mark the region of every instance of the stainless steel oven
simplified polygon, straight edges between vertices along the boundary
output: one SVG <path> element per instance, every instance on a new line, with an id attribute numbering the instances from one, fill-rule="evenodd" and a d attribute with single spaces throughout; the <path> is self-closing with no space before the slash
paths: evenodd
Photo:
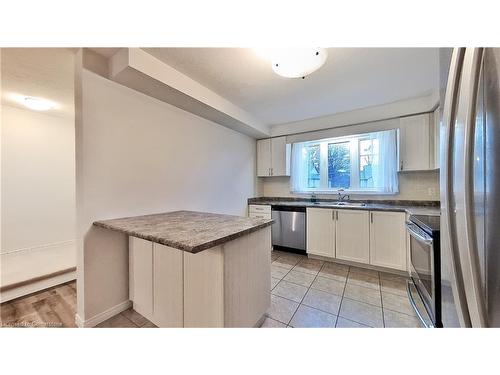
<path id="1" fill-rule="evenodd" d="M 440 255 L 439 216 L 411 215 L 406 225 L 408 234 L 410 235 L 410 272 L 411 280 L 408 285 L 408 295 L 410 302 L 423 325 L 427 327 L 441 327 L 441 318 Z"/>

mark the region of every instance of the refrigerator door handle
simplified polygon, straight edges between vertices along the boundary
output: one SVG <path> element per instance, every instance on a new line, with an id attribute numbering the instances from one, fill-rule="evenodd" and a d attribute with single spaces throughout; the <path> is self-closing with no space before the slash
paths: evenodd
<path id="1" fill-rule="evenodd" d="M 455 214 L 453 210 L 454 205 L 453 198 L 453 174 L 452 176 L 454 154 L 453 146 L 455 137 L 454 130 L 457 107 L 458 107 L 458 96 L 465 48 L 455 48 L 453 54 L 450 66 L 443 111 L 444 139 L 444 144 L 441 163 L 441 172 L 443 175 L 442 185 L 443 219 L 448 230 L 443 234 L 447 237 L 451 262 L 451 267 L 452 277 L 455 282 L 456 288 L 452 288 L 459 319 L 462 326 L 470 326 L 470 322 L 468 313 L 461 269 L 460 260 L 457 248 L 457 235 L 455 220 L 452 220 Z"/>
<path id="2" fill-rule="evenodd" d="M 463 247 L 460 253 L 465 259 L 461 263 L 464 268 L 463 272 L 470 281 L 470 288 L 466 289 L 467 302 L 473 327 L 485 327 L 487 324 L 487 314 L 483 294 L 481 280 L 478 254 L 477 237 L 475 225 L 474 202 L 474 153 L 475 137 L 476 107 L 483 52 L 484 48 L 472 48 L 467 50 L 465 58 L 467 63 L 464 64 L 467 70 L 462 93 L 464 100 L 462 111 L 463 115 L 461 119 L 464 125 L 464 138 L 463 181 L 462 211 L 465 230 L 464 236 Z"/>

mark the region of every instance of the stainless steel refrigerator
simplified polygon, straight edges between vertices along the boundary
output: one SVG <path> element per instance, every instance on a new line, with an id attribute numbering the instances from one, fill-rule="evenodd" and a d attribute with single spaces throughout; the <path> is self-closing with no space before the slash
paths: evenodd
<path id="1" fill-rule="evenodd" d="M 455 48 L 450 59 L 441 121 L 440 140 L 441 236 L 441 252 L 442 318 L 444 327 L 500 327 L 500 84 L 500 48 Z"/>

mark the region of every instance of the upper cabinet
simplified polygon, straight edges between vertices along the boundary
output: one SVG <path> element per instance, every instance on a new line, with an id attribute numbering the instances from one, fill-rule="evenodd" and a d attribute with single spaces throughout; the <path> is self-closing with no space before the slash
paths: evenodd
<path id="1" fill-rule="evenodd" d="M 440 128 L 441 116 L 440 109 L 439 107 L 432 113 L 431 134 L 431 147 L 433 148 L 431 152 L 432 157 L 431 158 L 431 169 L 440 169 L 440 153 L 439 149 L 440 145 Z"/>
<path id="2" fill-rule="evenodd" d="M 263 139 L 257 141 L 257 177 L 266 177 L 271 175 L 271 139 Z"/>
<path id="3" fill-rule="evenodd" d="M 400 118 L 399 163 L 399 171 L 416 171 L 433 169 L 431 166 L 431 143 L 430 134 L 431 114 L 425 114 Z"/>
<path id="4" fill-rule="evenodd" d="M 439 130 L 440 116 L 438 107 L 434 112 L 400 118 L 399 139 L 399 171 L 421 171 L 439 169 Z"/>
<path id="5" fill-rule="evenodd" d="M 286 137 L 278 137 L 259 140 L 257 142 L 257 177 L 282 176 L 290 176 L 290 161 L 291 145 L 286 143 Z"/>

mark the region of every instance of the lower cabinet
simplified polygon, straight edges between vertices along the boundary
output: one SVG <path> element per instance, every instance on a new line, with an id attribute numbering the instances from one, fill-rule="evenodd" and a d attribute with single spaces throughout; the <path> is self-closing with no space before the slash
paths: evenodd
<path id="1" fill-rule="evenodd" d="M 334 218 L 335 211 L 331 209 L 317 208 L 306 208 L 306 239 L 307 243 L 306 245 L 307 253 L 328 257 L 335 257 L 335 237 L 336 233 L 335 226 L 335 216 Z"/>
<path id="2" fill-rule="evenodd" d="M 183 252 L 175 249 L 135 237 L 129 237 L 129 247 L 130 251 L 129 260 L 129 290 L 130 298 L 133 302 L 133 306 L 136 311 L 160 327 L 183 327 Z"/>
<path id="3" fill-rule="evenodd" d="M 390 268 L 406 271 L 407 267 L 406 233 L 405 224 L 406 213 L 397 212 L 384 212 L 372 211 L 370 214 L 370 264 Z"/>
<path id="4" fill-rule="evenodd" d="M 403 271 L 407 270 L 407 250 L 405 220 L 406 214 L 401 212 L 372 211 L 343 209 L 307 208 L 307 253 L 331 258 L 394 269 Z"/>
<path id="5" fill-rule="evenodd" d="M 370 259 L 370 243 L 369 212 L 360 210 L 336 210 L 336 258 L 344 260 L 362 263 L 369 263 Z"/>
<path id="6" fill-rule="evenodd" d="M 271 264 L 271 226 L 264 228 L 220 245 L 194 254 L 135 237 L 129 236 L 129 297 L 135 310 L 159 327 L 253 327 L 260 321 L 270 306 Z"/>

